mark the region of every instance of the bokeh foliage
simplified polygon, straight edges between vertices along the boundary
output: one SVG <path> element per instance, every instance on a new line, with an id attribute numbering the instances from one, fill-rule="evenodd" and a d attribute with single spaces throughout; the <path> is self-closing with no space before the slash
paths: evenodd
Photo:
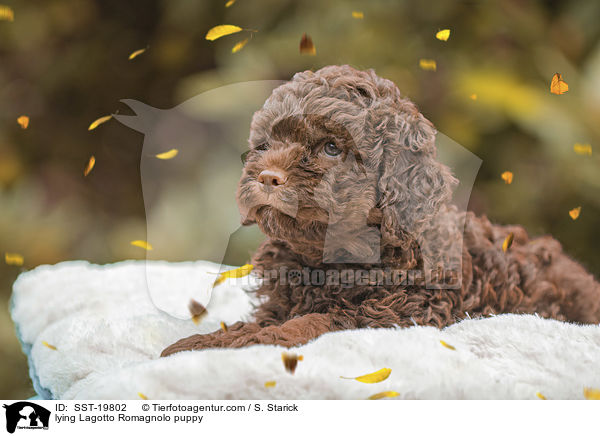
<path id="1" fill-rule="evenodd" d="M 288 79 L 296 71 L 343 63 L 370 69 L 396 82 L 403 93 L 413 99 L 438 129 L 483 159 L 469 208 L 501 223 L 521 223 L 533 235 L 552 234 L 560 240 L 567 252 L 585 264 L 596 276 L 600 275 L 600 233 L 597 229 L 600 201 L 597 151 L 600 138 L 600 2 L 592 0 L 538 1 L 529 0 L 445 1 L 239 0 L 227 9 L 224 0 L 131 0 L 0 0 L 15 10 L 15 22 L 0 22 L 0 252 L 17 252 L 25 255 L 25 268 L 72 259 L 86 259 L 100 264 L 145 256 L 143 251 L 128 244 L 131 239 L 144 239 L 146 228 L 139 174 L 142 135 L 112 121 L 89 133 L 86 127 L 96 118 L 117 111 L 128 112 L 118 100 L 130 97 L 160 108 L 170 108 L 199 93 L 228 83 L 261 79 Z M 0 397 L 24 397 L 32 394 L 25 360 L 19 348 L 7 310 L 11 286 L 21 269 L 1 264 L 0 269 Z M 203 38 L 209 28 L 226 23 L 257 30 L 242 51 L 231 55 L 231 46 L 249 35 L 231 35 L 210 43 Z M 571 90 L 560 97 L 549 93 L 549 82 L 553 74 L 560 71 Z M 304 31 L 313 38 L 317 56 L 300 56 L 297 46 Z M 591 143 L 594 150 L 592 157 L 574 154 L 573 143 Z M 91 154 L 97 156 L 96 169 L 85 179 L 81 172 Z M 419 68 L 419 58 L 436 59 L 437 71 L 424 71 Z M 453 31 L 447 43 L 435 39 L 434 33 L 446 27 Z M 32 119 L 28 130 L 22 130 L 15 120 L 24 113 Z M 514 172 L 514 182 L 507 186 L 499 177 L 505 169 Z M 567 212 L 577 206 L 583 207 L 580 218 L 573 222 Z M 130 52 L 148 46 L 147 52 L 129 62 Z M 352 10 L 364 11 L 364 20 L 352 19 Z M 239 164 L 223 161 L 224 173 Z M 234 195 L 214 187 L 214 196 Z"/>

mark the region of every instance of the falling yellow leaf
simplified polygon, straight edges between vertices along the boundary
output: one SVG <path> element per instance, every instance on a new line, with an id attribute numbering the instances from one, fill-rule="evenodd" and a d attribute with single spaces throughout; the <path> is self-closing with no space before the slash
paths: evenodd
<path id="1" fill-rule="evenodd" d="M 231 53 L 236 53 L 238 52 L 248 43 L 249 39 L 247 38 L 239 42 L 234 45 L 231 51 Z"/>
<path id="2" fill-rule="evenodd" d="M 542 400 L 547 400 L 547 399 L 544 395 L 539 392 L 538 393 L 537 391 L 536 396 Z"/>
<path id="3" fill-rule="evenodd" d="M 226 4 L 225 5 L 226 9 L 227 8 L 231 6 L 235 3 L 236 0 L 228 0 Z"/>
<path id="4" fill-rule="evenodd" d="M 555 73 L 553 77 L 551 82 L 550 89 L 551 93 L 558 95 L 561 95 L 567 92 L 568 92 L 569 88 L 568 84 L 562 79 L 562 75 L 559 73 Z"/>
<path id="5" fill-rule="evenodd" d="M 442 340 L 440 340 L 441 345 L 451 350 L 456 350 L 454 346 L 451 345 Z"/>
<path id="6" fill-rule="evenodd" d="M 360 382 L 365 383 L 378 383 L 383 381 L 388 378 L 392 370 L 388 368 L 383 368 L 375 372 L 360 376 L 356 377 L 348 377 L 340 376 L 340 378 L 347 379 L 353 379 Z"/>
<path id="7" fill-rule="evenodd" d="M 225 322 L 220 322 L 220 326 L 223 331 L 226 332 L 228 331 L 228 328 Z"/>
<path id="8" fill-rule="evenodd" d="M 22 266 L 24 262 L 24 258 L 22 255 L 15 253 L 5 253 L 5 263 L 8 265 L 18 266 Z"/>
<path id="9" fill-rule="evenodd" d="M 149 251 L 153 249 L 152 245 L 146 241 L 142 240 L 135 240 L 130 242 L 131 245 L 142 248 Z"/>
<path id="10" fill-rule="evenodd" d="M 514 176 L 512 172 L 508 171 L 506 171 L 501 174 L 502 181 L 503 179 L 505 183 L 506 184 L 511 184 Z"/>
<path id="11" fill-rule="evenodd" d="M 284 366 L 284 367 L 287 371 L 293 375 L 296 369 L 298 362 L 303 360 L 303 356 L 290 353 L 283 352 L 281 355 Z"/>
<path id="12" fill-rule="evenodd" d="M 52 350 L 57 350 L 57 346 L 56 348 L 55 346 L 50 344 L 45 341 L 40 342 L 46 347 Z"/>
<path id="13" fill-rule="evenodd" d="M 578 219 L 578 218 L 580 215 L 581 210 L 581 206 L 579 206 L 569 211 L 569 213 L 570 217 L 574 220 Z"/>
<path id="14" fill-rule="evenodd" d="M 193 299 L 191 299 L 189 303 L 188 308 L 192 317 L 191 318 L 194 324 L 199 324 L 202 320 L 208 313 L 204 305 Z"/>
<path id="15" fill-rule="evenodd" d="M 592 154 L 592 148 L 591 144 L 583 144 L 577 143 L 573 145 L 574 151 L 574 152 L 580 155 L 586 155 L 591 156 Z"/>
<path id="16" fill-rule="evenodd" d="M 305 32 L 302 36 L 299 49 L 301 54 L 314 55 L 312 56 L 316 55 L 316 48 L 310 36 L 308 36 Z"/>
<path id="17" fill-rule="evenodd" d="M 131 60 L 132 60 L 142 54 L 147 50 L 147 48 L 143 48 L 135 51 L 130 54 L 128 59 Z"/>
<path id="18" fill-rule="evenodd" d="M 421 69 L 431 71 L 436 71 L 437 67 L 437 64 L 435 60 L 429 59 L 420 59 L 419 61 L 419 65 Z"/>
<path id="19" fill-rule="evenodd" d="M 13 22 L 14 20 L 14 13 L 13 9 L 7 6 L 1 5 L 0 6 L 0 21 L 6 21 Z"/>
<path id="20" fill-rule="evenodd" d="M 92 170 L 94 168 L 95 164 L 96 161 L 94 156 L 92 155 L 88 161 L 88 163 L 87 163 L 83 173 L 85 178 Z"/>
<path id="21" fill-rule="evenodd" d="M 590 400 L 600 400 L 600 389 L 595 389 L 586 387 L 585 389 L 584 387 L 584 395 L 585 399 Z"/>
<path id="22" fill-rule="evenodd" d="M 100 125 L 108 121 L 112 118 L 112 115 L 107 115 L 109 116 L 104 116 L 99 118 L 93 122 L 92 122 L 88 128 L 88 131 L 94 130 L 95 129 Z"/>
<path id="23" fill-rule="evenodd" d="M 470 95 L 470 99 L 474 100 L 473 101 L 477 100 L 478 97 L 477 94 L 474 93 Z"/>
<path id="24" fill-rule="evenodd" d="M 254 266 L 250 264 L 246 264 L 238 268 L 220 273 L 219 275 L 213 284 L 213 287 L 218 285 L 222 283 L 226 280 L 232 278 L 240 278 L 246 276 L 252 272 Z"/>
<path id="25" fill-rule="evenodd" d="M 370 396 L 369 398 L 368 396 L 368 400 L 376 400 L 384 398 L 391 398 L 396 397 L 400 395 L 398 392 L 394 391 L 385 391 Z"/>
<path id="26" fill-rule="evenodd" d="M 364 13 L 361 11 L 352 11 L 352 17 L 356 19 L 363 19 L 364 17 Z"/>
<path id="27" fill-rule="evenodd" d="M 143 400 L 148 400 L 148 397 L 142 393 L 139 392 L 137 393 L 139 397 Z"/>
<path id="28" fill-rule="evenodd" d="M 513 242 L 514 236 L 514 235 L 511 231 L 506 237 L 502 245 L 502 248 L 503 252 L 506 252 L 511 246 Z"/>
<path id="29" fill-rule="evenodd" d="M 439 31 L 438 31 L 435 36 L 438 40 L 445 41 L 446 41 L 449 39 L 451 31 L 450 29 L 444 29 Z"/>
<path id="30" fill-rule="evenodd" d="M 276 386 L 276 381 L 268 381 L 264 383 L 264 386 L 267 388 L 271 388 Z"/>
<path id="31" fill-rule="evenodd" d="M 30 120 L 28 116 L 23 115 L 17 118 L 17 120 L 18 124 L 20 125 L 22 129 L 27 129 L 29 125 Z"/>
<path id="32" fill-rule="evenodd" d="M 241 27 L 233 25 L 219 25 L 210 29 L 207 33 L 205 37 L 207 40 L 212 41 L 231 34 L 237 33 L 243 30 Z"/>
<path id="33" fill-rule="evenodd" d="M 178 150 L 176 149 L 172 149 L 168 151 L 158 154 L 155 155 L 156 158 L 163 160 L 168 160 L 173 158 L 178 155 Z"/>

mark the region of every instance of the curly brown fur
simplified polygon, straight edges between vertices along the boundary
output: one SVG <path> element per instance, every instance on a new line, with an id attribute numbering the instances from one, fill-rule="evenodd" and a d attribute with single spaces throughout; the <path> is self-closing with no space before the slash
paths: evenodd
<path id="1" fill-rule="evenodd" d="M 239 347 L 259 343 L 289 346 L 301 344 L 326 332 L 352 328 L 427 325 L 443 327 L 465 317 L 504 313 L 536 313 L 543 317 L 586 323 L 600 323 L 600 284 L 576 262 L 564 254 L 559 243 L 548 236 L 530 240 L 522 227 L 492 225 L 487 218 L 459 212 L 449 203 L 456 181 L 448 168 L 436 160 L 435 128 L 391 81 L 380 78 L 372 71 L 358 71 L 348 66 L 328 66 L 316 72 L 308 71 L 296 74 L 293 80 L 276 89 L 252 120 L 249 153 L 238 188 L 237 198 L 244 225 L 256 222 L 268 239 L 257 249 L 252 262 L 265 279 L 256 293 L 265 301 L 255 310 L 255 323 L 237 324 L 232 330 L 184 338 L 163 351 L 163 356 L 179 351 L 215 347 Z M 303 282 L 293 283 L 283 274 L 270 274 L 274 271 L 343 271 L 347 269 L 369 271 L 382 268 L 382 275 L 342 287 L 339 282 L 317 285 Z M 461 272 L 459 286 L 436 289 L 424 285 L 423 279 L 398 285 L 389 277 L 394 271 L 454 266 Z M 257 183 L 260 172 L 273 168 L 282 179 L 274 185 Z M 507 234 L 514 233 L 514 243 L 506 253 L 501 248 Z M 329 142 L 342 152 L 337 156 L 326 155 L 323 150 Z M 376 247 L 372 243 L 374 235 L 378 237 Z M 358 257 L 373 260 L 352 261 Z"/>

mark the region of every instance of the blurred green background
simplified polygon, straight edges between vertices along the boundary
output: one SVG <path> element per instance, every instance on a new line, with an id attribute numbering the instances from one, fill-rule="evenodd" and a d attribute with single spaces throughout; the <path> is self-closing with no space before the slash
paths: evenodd
<path id="1" fill-rule="evenodd" d="M 129 97 L 159 108 L 170 108 L 201 92 L 235 82 L 262 79 L 289 79 L 295 72 L 331 64 L 348 63 L 359 68 L 374 68 L 379 75 L 394 80 L 439 130 L 484 159 L 470 201 L 470 208 L 500 223 L 522 223 L 532 235 L 552 234 L 596 276 L 600 275 L 600 233 L 596 227 L 600 210 L 598 155 L 582 156 L 573 152 L 574 143 L 589 143 L 595 148 L 600 141 L 600 1 L 530 1 L 525 0 L 445 1 L 238 0 L 227 9 L 224 1 L 155 0 L 135 1 L 109 0 L 0 0 L 15 11 L 14 22 L 0 21 L 0 252 L 18 252 L 26 258 L 23 268 L 0 264 L 0 398 L 15 398 L 33 395 L 25 360 L 17 341 L 7 308 L 13 282 L 19 273 L 41 264 L 81 258 L 101 264 L 145 256 L 144 251 L 129 244 L 132 239 L 145 239 L 146 225 L 139 170 L 143 136 L 113 120 L 88 133 L 90 122 L 113 112 L 130 113 L 118 100 Z M 251 35 L 248 31 L 209 42 L 203 38 L 210 27 L 226 23 L 257 30 L 242 51 L 231 54 L 233 45 Z M 560 72 L 571 89 L 561 97 L 548 92 L 553 73 Z M 298 44 L 304 31 L 313 37 L 317 56 L 299 55 Z M 419 69 L 420 58 L 437 60 L 437 72 Z M 447 27 L 453 31 L 447 43 L 437 40 L 434 33 Z M 84 179 L 83 168 L 93 153 L 97 167 Z M 507 186 L 499 176 L 505 169 L 514 172 L 514 182 Z M 16 121 L 22 114 L 30 117 L 29 129 L 23 130 Z M 567 211 L 581 205 L 581 216 L 574 222 Z M 149 50 L 130 62 L 129 53 L 146 46 Z M 223 169 L 239 168 L 239 162 L 223 161 Z M 352 18 L 352 11 L 363 11 L 364 19 Z M 215 189 L 215 196 L 234 196 Z"/>

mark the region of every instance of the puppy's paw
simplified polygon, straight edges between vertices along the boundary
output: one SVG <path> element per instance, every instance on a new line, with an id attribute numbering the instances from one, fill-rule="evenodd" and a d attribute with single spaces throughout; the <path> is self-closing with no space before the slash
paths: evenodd
<path id="1" fill-rule="evenodd" d="M 250 336 L 259 327 L 255 327 L 251 324 L 245 324 L 240 321 L 228 327 L 227 331 L 220 330 L 207 334 L 197 334 L 180 340 L 169 346 L 162 351 L 161 358 L 179 352 L 184 351 L 201 350 L 211 348 L 225 348 L 232 347 L 234 348 L 245 345 L 243 339 Z"/>

